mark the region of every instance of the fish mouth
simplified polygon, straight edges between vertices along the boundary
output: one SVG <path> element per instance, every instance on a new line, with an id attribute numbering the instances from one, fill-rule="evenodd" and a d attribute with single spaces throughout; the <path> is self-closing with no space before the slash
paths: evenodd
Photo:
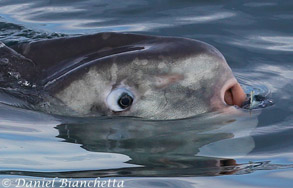
<path id="1" fill-rule="evenodd" d="M 241 107 L 244 102 L 246 99 L 246 95 L 244 91 L 240 85 L 234 77 L 233 79 L 229 80 L 224 86 L 221 93 L 221 97 L 223 101 L 226 105 L 230 105 L 233 106 L 235 105 Z"/>

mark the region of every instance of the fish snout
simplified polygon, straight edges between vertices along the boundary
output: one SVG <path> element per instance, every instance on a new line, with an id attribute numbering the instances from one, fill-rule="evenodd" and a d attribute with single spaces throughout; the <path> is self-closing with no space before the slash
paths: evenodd
<path id="1" fill-rule="evenodd" d="M 222 94 L 222 100 L 228 105 L 235 105 L 241 107 L 241 106 L 244 102 L 246 99 L 246 95 L 244 91 L 240 85 L 237 81 L 238 80 L 234 79 L 227 82 L 224 86 Z"/>

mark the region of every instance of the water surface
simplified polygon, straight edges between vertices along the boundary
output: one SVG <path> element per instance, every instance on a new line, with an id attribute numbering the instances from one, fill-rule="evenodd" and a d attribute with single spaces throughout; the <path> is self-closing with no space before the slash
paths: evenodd
<path id="1" fill-rule="evenodd" d="M 0 179 L 9 178 L 14 179 L 22 177 L 35 179 L 61 177 L 87 179 L 100 178 L 115 178 L 125 181 L 125 187 L 215 187 L 293 187 L 293 152 L 292 81 L 293 37 L 292 33 L 293 3 L 282 1 L 219 1 L 215 2 L 199 1 L 128 1 L 121 3 L 114 1 L 96 1 L 92 0 L 82 1 L 53 0 L 49 1 L 16 0 L 0 1 L 0 38 L 7 46 L 27 41 L 108 31 L 137 33 L 144 34 L 185 37 L 202 40 L 215 46 L 224 54 L 235 75 L 247 92 L 253 90 L 268 94 L 275 101 L 273 106 L 260 110 L 246 111 L 242 116 L 231 116 L 215 113 L 207 114 L 182 120 L 166 121 L 149 121 L 132 118 L 74 118 L 54 116 L 20 108 L 16 105 L 26 105 L 4 93 L 0 93 L 0 101 L 14 105 L 0 104 Z"/>

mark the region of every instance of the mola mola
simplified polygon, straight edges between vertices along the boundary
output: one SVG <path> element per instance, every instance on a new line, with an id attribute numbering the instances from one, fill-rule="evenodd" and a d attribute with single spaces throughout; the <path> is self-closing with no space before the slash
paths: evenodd
<path id="1" fill-rule="evenodd" d="M 10 48 L 1 43 L 0 54 L 2 61 L 0 74 L 4 75 L 8 72 L 19 80 L 22 85 L 30 86 L 36 90 L 42 101 L 54 103 L 64 107 L 74 114 L 81 116 L 103 115 L 110 116 L 132 116 L 153 119 L 175 119 L 188 117 L 212 111 L 224 109 L 229 106 L 241 106 L 246 96 L 233 74 L 222 54 L 214 47 L 201 41 L 183 38 L 152 36 L 134 34 L 112 33 L 98 33 L 98 34 L 58 38 L 18 44 Z M 63 114 L 66 110 L 60 110 L 56 113 Z"/>

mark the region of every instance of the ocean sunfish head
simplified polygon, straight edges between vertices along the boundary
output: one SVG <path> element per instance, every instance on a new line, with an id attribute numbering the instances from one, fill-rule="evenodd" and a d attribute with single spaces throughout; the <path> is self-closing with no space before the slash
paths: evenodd
<path id="1" fill-rule="evenodd" d="M 224 108 L 231 105 L 241 105 L 246 96 L 233 74 L 222 54 L 212 46 L 200 41 L 182 38 L 149 36 L 130 34 L 108 33 L 100 33 L 100 34 L 71 37 L 42 41 L 19 45 L 14 49 L 37 65 L 38 74 L 37 74 L 39 85 L 52 96 L 81 116 L 96 115 L 119 116 L 132 116 L 150 119 L 173 119 L 184 118 Z"/>

